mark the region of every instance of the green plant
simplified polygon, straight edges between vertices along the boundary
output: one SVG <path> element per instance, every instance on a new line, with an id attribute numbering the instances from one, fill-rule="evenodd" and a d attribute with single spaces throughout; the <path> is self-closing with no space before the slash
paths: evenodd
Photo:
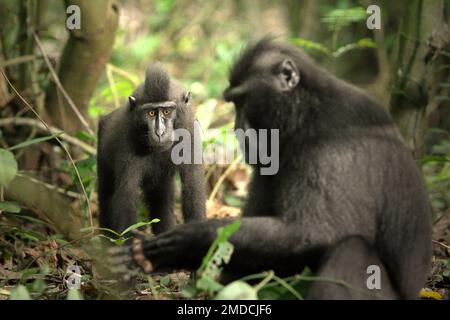
<path id="1" fill-rule="evenodd" d="M 29 293 L 26 287 L 22 285 L 18 285 L 11 291 L 9 300 L 31 300 L 30 294 Z"/>
<path id="2" fill-rule="evenodd" d="M 217 236 L 214 242 L 213 242 L 204 258 L 200 267 L 197 271 L 197 281 L 183 288 L 182 292 L 185 297 L 190 298 L 205 292 L 208 296 L 212 296 L 222 289 L 223 285 L 218 282 L 218 280 L 222 271 L 222 265 L 228 263 L 231 257 L 233 250 L 233 245 L 228 241 L 229 237 L 237 231 L 240 227 L 241 220 L 236 220 L 236 221 L 224 227 L 219 228 L 217 231 Z"/>
<path id="3" fill-rule="evenodd" d="M 450 280 L 450 259 L 447 259 L 446 266 L 446 270 L 443 270 L 445 271 L 441 274 L 445 277 Z"/>
<path id="4" fill-rule="evenodd" d="M 439 211 L 444 210 L 449 207 L 450 201 L 450 144 L 447 140 L 443 140 L 432 147 L 431 154 L 426 156 L 421 159 L 421 164 L 425 179 L 425 182 L 429 191 L 432 206 L 435 211 Z"/>
<path id="5" fill-rule="evenodd" d="M 103 234 L 98 234 L 98 236 L 104 238 L 117 245 L 121 245 L 131 238 L 129 238 L 125 237 L 127 233 L 134 230 L 144 226 L 159 222 L 161 220 L 157 219 L 154 219 L 148 222 L 139 222 L 130 226 L 120 233 L 117 232 L 108 228 L 100 228 L 90 227 L 81 229 L 81 232 L 91 232 L 95 230 L 98 231 L 106 231 L 117 237 L 118 238 L 113 238 L 105 235 Z"/>
<path id="6" fill-rule="evenodd" d="M 10 201 L 5 201 L 3 194 L 4 188 L 8 188 L 8 187 L 16 175 L 18 171 L 18 165 L 16 160 L 12 151 L 27 147 L 38 143 L 54 139 L 56 137 L 62 133 L 58 133 L 53 135 L 31 139 L 18 144 L 7 149 L 0 148 L 0 211 L 4 211 L 14 213 L 19 213 L 21 209 L 17 203 Z"/>
<path id="7" fill-rule="evenodd" d="M 322 22 L 326 24 L 329 30 L 333 32 L 332 36 L 331 47 L 329 47 L 313 41 L 301 38 L 295 38 L 291 39 L 291 43 L 309 50 L 317 51 L 333 58 L 337 58 L 350 51 L 357 49 L 363 49 L 376 48 L 376 45 L 372 39 L 368 38 L 364 38 L 360 39 L 355 42 L 339 46 L 338 43 L 339 34 L 343 28 L 348 26 L 352 23 L 366 20 L 367 14 L 363 7 L 353 7 L 355 8 L 341 9 L 334 9 L 328 12 L 321 20 Z"/>
<path id="8" fill-rule="evenodd" d="M 189 284 L 182 289 L 183 295 L 187 298 L 192 298 L 199 295 L 204 294 L 215 299 L 253 299 L 264 298 L 283 299 L 291 297 L 302 299 L 302 294 L 297 291 L 304 291 L 308 288 L 308 283 L 303 281 L 300 284 L 300 277 L 303 280 L 311 275 L 309 269 L 305 269 L 302 274 L 297 276 L 286 279 L 282 279 L 275 275 L 273 271 L 270 271 L 245 277 L 240 280 L 234 281 L 225 286 L 217 282 L 223 270 L 223 265 L 230 261 L 234 247 L 228 240 L 230 236 L 240 229 L 240 219 L 224 227 L 217 230 L 218 235 L 205 256 L 200 267 L 197 271 L 197 280 Z M 245 282 L 254 280 L 256 279 L 262 279 L 257 285 L 253 286 Z"/>

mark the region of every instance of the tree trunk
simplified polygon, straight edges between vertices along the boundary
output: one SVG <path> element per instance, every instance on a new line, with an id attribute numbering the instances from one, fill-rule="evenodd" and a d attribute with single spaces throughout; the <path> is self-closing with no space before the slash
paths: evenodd
<path id="1" fill-rule="evenodd" d="M 70 35 L 62 54 L 59 66 L 59 78 L 63 86 L 83 116 L 87 115 L 88 103 L 93 93 L 102 71 L 109 58 L 114 42 L 115 34 L 118 24 L 118 9 L 113 0 L 66 0 L 66 8 L 70 5 L 78 5 L 81 10 L 81 29 L 70 30 Z M 47 93 L 46 108 L 51 122 L 56 126 L 68 132 L 82 131 L 83 126 L 67 102 L 62 96 L 54 83 L 49 86 Z"/>
<path id="2" fill-rule="evenodd" d="M 299 37 L 307 39 L 311 39 L 314 38 L 314 32 L 317 28 L 317 12 L 318 1 L 314 0 L 299 1 L 297 0 L 291 0 L 286 3 L 285 8 L 287 12 L 289 32 L 292 37 Z"/>
<path id="3" fill-rule="evenodd" d="M 420 157 L 425 153 L 425 136 L 427 128 L 427 111 L 434 99 L 436 83 L 433 79 L 436 67 L 436 62 L 427 43 L 434 32 L 440 32 L 445 26 L 443 0 L 426 1 L 422 0 L 410 0 L 406 6 L 398 37 L 397 47 L 394 53 L 394 61 L 392 69 L 392 87 L 390 105 L 392 114 L 399 127 L 407 145 L 413 149 L 415 156 Z"/>

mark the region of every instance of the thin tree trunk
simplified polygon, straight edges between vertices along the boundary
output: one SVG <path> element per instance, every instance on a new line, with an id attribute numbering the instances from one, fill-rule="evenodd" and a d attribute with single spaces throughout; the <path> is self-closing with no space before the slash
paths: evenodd
<path id="1" fill-rule="evenodd" d="M 407 3 L 398 38 L 397 46 L 394 56 L 396 60 L 392 68 L 392 87 L 390 105 L 392 114 L 399 127 L 407 145 L 412 148 L 417 158 L 425 153 L 425 136 L 427 128 L 427 109 L 434 98 L 433 94 L 434 90 L 433 73 L 435 69 L 435 59 L 430 59 L 430 51 L 427 43 L 433 32 L 441 30 L 445 25 L 443 14 L 443 0 L 412 0 Z"/>
<path id="2" fill-rule="evenodd" d="M 114 44 L 115 34 L 118 24 L 118 9 L 113 0 L 66 0 L 66 7 L 70 5 L 78 5 L 81 10 L 81 29 L 71 30 L 69 38 L 63 51 L 59 65 L 59 77 L 63 86 L 83 116 L 87 115 L 88 102 L 93 93 L 102 71 L 109 58 Z M 70 132 L 80 131 L 84 128 L 69 105 L 62 96 L 54 83 L 47 90 L 46 109 L 51 122 L 56 126 Z"/>
<path id="3" fill-rule="evenodd" d="M 285 8 L 287 12 L 290 35 L 293 37 L 299 37 L 307 39 L 312 39 L 317 26 L 317 12 L 318 0 L 309 0 L 301 1 L 295 0 L 291 0 L 286 3 Z"/>

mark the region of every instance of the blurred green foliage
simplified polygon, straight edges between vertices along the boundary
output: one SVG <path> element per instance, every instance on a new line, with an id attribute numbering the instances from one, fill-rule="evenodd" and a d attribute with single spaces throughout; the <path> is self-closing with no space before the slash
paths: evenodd
<path id="1" fill-rule="evenodd" d="M 425 156 L 422 160 L 422 165 L 425 175 L 425 180 L 430 196 L 432 206 L 435 212 L 446 210 L 449 208 L 450 200 L 450 142 L 447 140 L 443 140 L 433 146 L 430 155 Z"/>
<path id="2" fill-rule="evenodd" d="M 367 16 L 366 11 L 363 7 L 352 7 L 354 8 L 340 9 L 333 9 L 324 16 L 320 20 L 326 24 L 330 31 L 340 30 L 344 27 L 349 26 L 351 23 L 365 20 Z"/>

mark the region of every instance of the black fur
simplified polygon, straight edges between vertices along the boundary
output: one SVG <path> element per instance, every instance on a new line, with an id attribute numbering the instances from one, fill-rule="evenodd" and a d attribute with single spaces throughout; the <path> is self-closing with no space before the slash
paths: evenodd
<path id="1" fill-rule="evenodd" d="M 271 269 L 282 276 L 301 272 L 304 266 L 308 266 L 320 276 L 341 279 L 360 290 L 325 282 L 315 282 L 308 298 L 371 298 L 372 292 L 383 298 L 416 298 L 428 272 L 431 255 L 431 221 L 428 197 L 419 172 L 409 150 L 404 145 L 389 114 L 363 91 L 336 78 L 316 65 L 298 48 L 265 39 L 247 47 L 232 69 L 229 87 L 224 94 L 226 100 L 233 101 L 236 106 L 236 127 L 269 128 L 280 129 L 280 168 L 275 176 L 263 176 L 254 170 L 240 230 L 230 238 L 236 250 L 225 270 L 228 274 L 243 275 Z M 155 269 L 197 268 L 216 235 L 216 228 L 229 222 L 223 219 L 185 224 L 154 238 L 143 240 L 143 253 Z M 369 291 L 366 286 L 367 266 L 377 264 L 382 271 L 381 290 Z"/>
<path id="2" fill-rule="evenodd" d="M 186 92 L 177 82 L 171 80 L 161 64 L 153 63 L 147 70 L 144 84 L 139 86 L 132 95 L 129 103 L 100 119 L 98 133 L 98 169 L 100 213 L 100 226 L 120 232 L 137 221 L 137 206 L 141 188 L 152 218 L 158 218 L 162 221 L 153 225 L 153 231 L 157 234 L 166 231 L 174 225 L 173 207 L 174 203 L 174 180 L 176 172 L 180 173 L 183 188 L 182 195 L 184 221 L 203 220 L 205 215 L 205 192 L 203 170 L 202 166 L 184 164 L 176 166 L 171 160 L 171 136 L 173 129 L 186 128 L 192 133 L 194 129 L 193 107 L 185 100 Z M 176 102 L 176 107 L 171 116 L 163 119 L 166 131 L 159 141 L 156 136 L 154 125 L 147 113 L 149 109 L 143 109 L 143 105 L 152 102 L 164 102 L 171 101 Z"/>

